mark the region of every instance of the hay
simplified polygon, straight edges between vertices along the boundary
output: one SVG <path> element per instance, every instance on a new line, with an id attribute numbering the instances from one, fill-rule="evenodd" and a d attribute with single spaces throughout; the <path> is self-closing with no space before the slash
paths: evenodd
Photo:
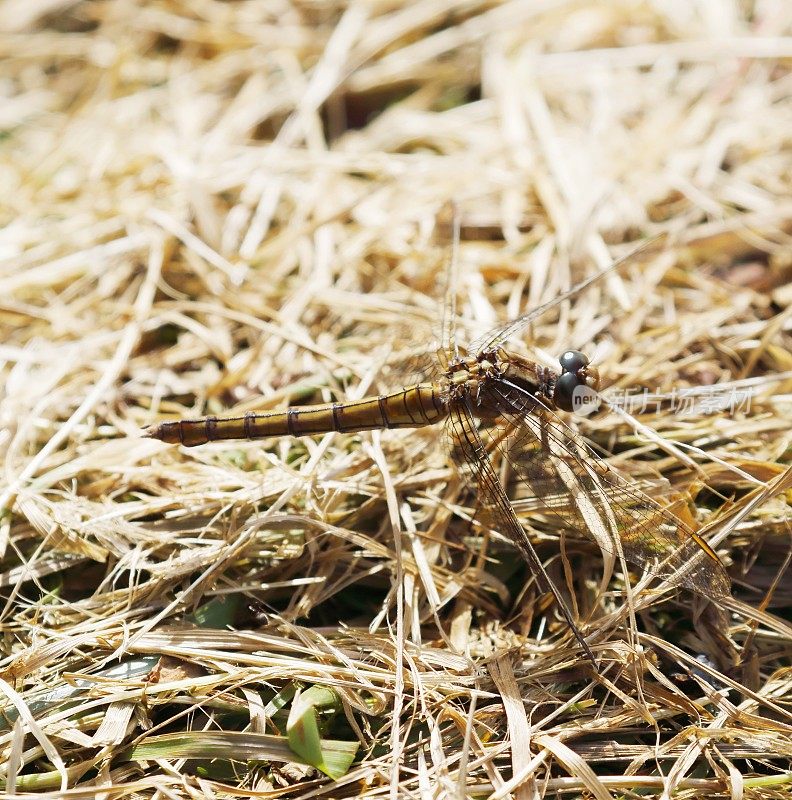
<path id="1" fill-rule="evenodd" d="M 0 308 L 0 538 L 2 603 L 3 791 L 77 797 L 621 796 L 777 797 L 788 792 L 790 777 L 790 438 L 792 374 L 790 13 L 785 3 L 440 3 L 104 3 L 10 0 L 2 5 Z M 471 498 L 431 429 L 207 446 L 189 451 L 140 438 L 139 430 L 158 419 L 364 396 L 386 377 L 407 379 L 429 346 L 447 252 L 437 215 L 449 200 L 460 208 L 460 326 L 468 336 L 553 297 L 647 236 L 665 233 L 667 243 L 542 318 L 530 331 L 531 353 L 549 363 L 567 346 L 586 349 L 612 392 L 647 389 L 630 420 L 611 412 L 581 419 L 579 426 L 623 473 L 677 499 L 676 511 L 703 526 L 734 578 L 734 599 L 716 609 L 686 592 L 625 595 L 620 575 L 599 595 L 603 561 L 595 547 L 543 527 L 532 497 L 516 497 L 541 555 L 560 584 L 573 583 L 579 614 L 600 628 L 597 674 L 508 545 L 476 522 Z M 712 408 L 712 384 L 732 403 Z"/>

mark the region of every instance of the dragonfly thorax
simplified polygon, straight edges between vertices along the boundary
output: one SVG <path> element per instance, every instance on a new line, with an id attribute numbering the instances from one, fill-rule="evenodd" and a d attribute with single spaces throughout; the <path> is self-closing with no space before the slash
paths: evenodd
<path id="1" fill-rule="evenodd" d="M 486 410 L 482 408 L 482 398 L 484 388 L 503 373 L 505 367 L 502 360 L 495 351 L 483 351 L 478 354 L 460 357 L 449 362 L 445 375 L 448 382 L 449 393 L 452 401 L 465 399 L 471 401 L 478 414 L 484 415 Z"/>
<path id="2" fill-rule="evenodd" d="M 554 372 L 500 348 L 479 351 L 477 354 L 459 358 L 449 363 L 446 375 L 451 402 L 463 400 L 470 403 L 477 416 L 484 417 L 496 417 L 508 410 L 513 410 L 509 397 L 513 398 L 516 391 L 521 397 L 520 407 L 524 406 L 525 399 L 542 395 L 542 403 L 552 406 L 552 390 L 557 376 Z"/>

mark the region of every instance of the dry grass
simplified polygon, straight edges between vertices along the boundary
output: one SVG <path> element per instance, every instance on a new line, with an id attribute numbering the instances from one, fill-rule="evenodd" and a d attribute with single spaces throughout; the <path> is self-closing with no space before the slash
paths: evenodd
<path id="1" fill-rule="evenodd" d="M 579 797 L 789 797 L 792 719 L 790 527 L 792 132 L 792 13 L 786 0 L 670 2 L 341 3 L 6 0 L 0 7 L 2 38 L 0 298 L 0 531 L 4 790 L 81 797 Z M 597 674 L 507 543 L 469 523 L 474 501 L 447 462 L 436 429 L 205 446 L 190 451 L 139 438 L 140 427 L 162 418 L 361 396 L 377 386 L 384 361 L 426 349 L 447 250 L 437 243 L 436 214 L 451 199 L 462 216 L 460 324 L 471 334 L 552 296 L 650 234 L 669 233 L 668 244 L 547 315 L 530 331 L 533 352 L 548 360 L 567 346 L 586 347 L 612 391 L 647 389 L 661 400 L 636 416 L 643 429 L 612 413 L 580 420 L 579 426 L 631 478 L 669 481 L 680 511 L 703 525 L 733 576 L 734 601 L 719 610 L 681 592 L 628 597 L 618 576 L 598 594 L 603 562 L 595 546 L 543 530 L 530 497 L 520 500 L 541 554 L 560 583 L 572 582 L 580 616 L 599 629 Z M 749 401 L 710 414 L 705 401 L 680 413 L 676 389 L 711 385 L 750 390 Z M 298 762 L 286 731 L 310 738 L 315 717 L 330 777 Z"/>

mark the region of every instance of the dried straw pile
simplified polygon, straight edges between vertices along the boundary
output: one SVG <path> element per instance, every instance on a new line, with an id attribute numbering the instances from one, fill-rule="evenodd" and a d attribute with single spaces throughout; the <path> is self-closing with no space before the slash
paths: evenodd
<path id="1" fill-rule="evenodd" d="M 787 474 L 792 416 L 790 251 L 792 163 L 792 17 L 786 0 L 671 2 L 228 2 L 151 3 L 8 0 L 2 4 L 0 311 L 0 506 L 3 790 L 83 797 L 619 796 L 778 797 L 789 792 L 792 582 Z M 632 619 L 619 573 L 601 596 L 602 557 L 594 544 L 550 532 L 529 498 L 521 498 L 533 540 L 561 585 L 570 584 L 588 631 L 603 625 L 596 674 L 509 546 L 471 519 L 474 503 L 430 429 L 180 448 L 140 438 L 139 429 L 158 419 L 360 396 L 380 385 L 384 362 L 426 350 L 447 252 L 435 222 L 447 200 L 461 209 L 460 322 L 470 334 L 551 297 L 653 233 L 669 233 L 668 243 L 544 317 L 531 331 L 532 354 L 550 361 L 566 346 L 587 348 L 611 392 L 645 388 L 662 398 L 633 412 L 645 430 L 610 412 L 578 421 L 580 427 L 626 475 L 670 487 L 679 513 L 705 524 L 734 581 L 734 600 L 715 609 L 686 591 L 637 597 Z M 714 385 L 735 402 L 714 411 L 703 399 L 681 410 L 676 389 Z"/>

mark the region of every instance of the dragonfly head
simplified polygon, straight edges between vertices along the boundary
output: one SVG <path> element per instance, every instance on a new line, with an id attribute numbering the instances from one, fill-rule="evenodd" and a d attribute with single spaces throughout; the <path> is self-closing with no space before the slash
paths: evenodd
<path id="1" fill-rule="evenodd" d="M 588 401 L 599 388 L 599 375 L 597 370 L 589 365 L 589 358 L 578 350 L 568 350 L 563 353 L 559 359 L 561 374 L 556 381 L 554 391 L 554 403 L 560 408 L 566 411 L 574 411 Z"/>

